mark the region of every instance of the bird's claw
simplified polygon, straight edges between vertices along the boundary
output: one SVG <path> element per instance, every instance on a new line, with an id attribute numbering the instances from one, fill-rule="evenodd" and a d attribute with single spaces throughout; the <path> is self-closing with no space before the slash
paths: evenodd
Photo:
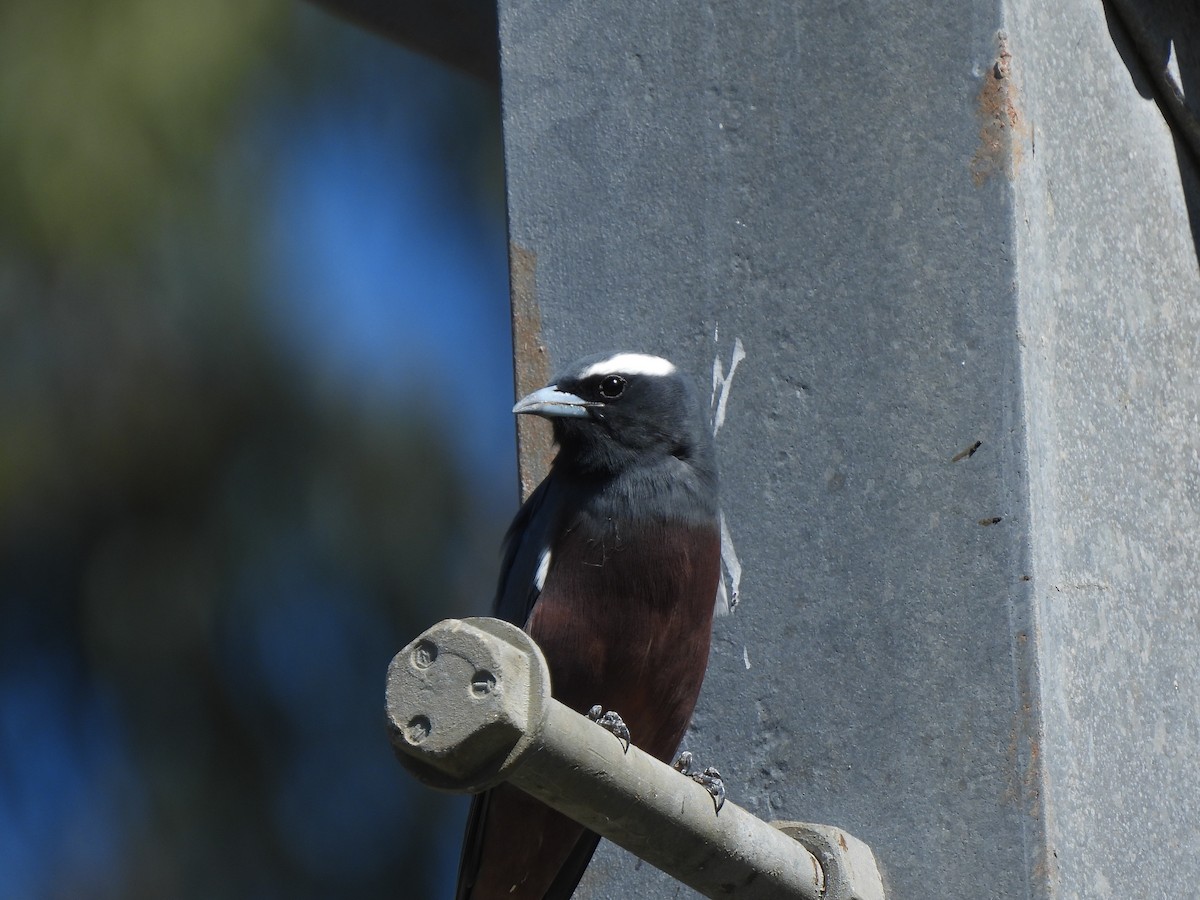
<path id="1" fill-rule="evenodd" d="M 629 730 L 619 715 L 614 711 L 604 712 L 600 705 L 595 705 L 586 713 L 590 719 L 613 734 L 622 744 L 624 753 L 628 753 L 631 737 Z"/>
<path id="2" fill-rule="evenodd" d="M 689 776 L 708 791 L 713 798 L 715 815 L 719 813 L 725 801 L 726 791 L 723 781 L 719 772 L 715 767 L 709 766 L 699 773 L 694 773 Z"/>
<path id="3" fill-rule="evenodd" d="M 673 763 L 673 768 L 690 778 L 702 786 L 712 796 L 714 804 L 714 810 L 717 815 L 725 802 L 726 794 L 725 787 L 719 771 L 714 767 L 710 766 L 698 772 L 693 766 L 692 755 L 689 751 L 682 751 Z"/>

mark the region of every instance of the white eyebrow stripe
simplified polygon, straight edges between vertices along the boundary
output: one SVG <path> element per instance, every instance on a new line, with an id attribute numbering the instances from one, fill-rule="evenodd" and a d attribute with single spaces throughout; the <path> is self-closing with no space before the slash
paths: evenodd
<path id="1" fill-rule="evenodd" d="M 536 589 L 541 592 L 544 586 L 551 560 L 551 552 L 548 546 L 540 554 L 534 581 Z"/>
<path id="2" fill-rule="evenodd" d="M 626 352 L 617 354 L 611 357 L 593 364 L 578 375 L 580 379 L 602 374 L 614 374 L 664 376 L 676 373 L 676 367 L 666 359 L 652 355 Z"/>

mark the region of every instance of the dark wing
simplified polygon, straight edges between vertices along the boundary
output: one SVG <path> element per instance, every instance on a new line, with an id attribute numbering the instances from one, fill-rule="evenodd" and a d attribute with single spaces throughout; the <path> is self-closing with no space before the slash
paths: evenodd
<path id="1" fill-rule="evenodd" d="M 505 536 L 499 580 L 493 603 L 493 615 L 520 627 L 524 626 L 540 592 L 534 582 L 541 553 L 548 547 L 553 526 L 561 508 L 561 491 L 550 474 L 534 491 L 518 511 Z M 474 796 L 468 815 L 459 870 L 456 900 L 468 899 L 478 871 L 484 836 L 483 824 L 491 797 L 491 791 Z M 593 840 L 591 850 L 585 856 L 579 870 L 580 876 L 595 847 Z"/>
<path id="2" fill-rule="evenodd" d="M 549 546 L 554 527 L 562 508 L 563 488 L 552 472 L 535 490 L 522 506 L 511 524 L 504 541 L 504 550 L 497 590 L 493 603 L 493 615 L 523 628 L 539 594 L 535 579 L 541 555 Z"/>
<path id="3" fill-rule="evenodd" d="M 469 811 L 460 860 L 455 900 L 468 900 L 478 872 L 482 846 L 483 830 L 481 826 L 484 819 L 491 796 L 491 791 L 473 796 Z"/>
<path id="4" fill-rule="evenodd" d="M 502 870 L 507 863 L 507 850 L 512 849 L 520 855 L 529 849 L 518 845 L 540 833 L 558 834 L 565 825 L 579 836 L 560 844 L 547 859 L 530 862 L 528 855 L 523 858 L 537 870 L 526 873 L 538 884 L 547 884 L 539 900 L 570 900 L 600 841 L 600 836 L 579 826 L 508 785 L 503 785 L 473 798 L 460 864 L 455 900 L 473 900 L 477 890 L 486 898 L 504 894 L 503 887 L 492 881 L 485 885 L 478 884 L 481 869 L 490 866 L 494 880 L 498 862 Z M 523 816 L 534 808 L 542 810 L 530 820 Z M 517 812 L 512 805 L 515 799 L 521 806 Z M 531 894 L 526 888 L 521 895 L 528 898 Z M 503 820 L 504 825 L 497 825 L 497 815 Z M 512 870 L 504 875 L 518 877 Z M 531 829 L 515 827 L 529 825 Z"/>
<path id="5" fill-rule="evenodd" d="M 570 900 L 588 865 L 601 839 L 599 834 L 585 830 L 571 852 L 545 896 L 544 900 Z"/>

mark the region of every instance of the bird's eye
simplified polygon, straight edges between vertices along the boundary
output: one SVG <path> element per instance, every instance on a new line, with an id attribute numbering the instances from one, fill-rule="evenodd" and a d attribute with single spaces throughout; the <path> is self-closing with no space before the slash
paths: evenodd
<path id="1" fill-rule="evenodd" d="M 623 393 L 626 387 L 627 383 L 625 379 L 617 375 L 610 375 L 605 377 L 600 381 L 599 388 L 600 395 L 605 399 L 611 400 L 620 397 Z"/>

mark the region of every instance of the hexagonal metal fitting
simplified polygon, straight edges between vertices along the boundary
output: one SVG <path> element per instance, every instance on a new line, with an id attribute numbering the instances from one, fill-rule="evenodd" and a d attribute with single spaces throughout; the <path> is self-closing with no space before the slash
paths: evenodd
<path id="1" fill-rule="evenodd" d="M 885 900 L 885 886 L 873 852 L 866 843 L 835 826 L 789 821 L 774 821 L 771 825 L 803 844 L 822 866 L 824 879 L 823 900 Z"/>
<path id="2" fill-rule="evenodd" d="M 391 741 L 402 764 L 422 782 L 436 788 L 459 792 L 477 792 L 503 781 L 527 750 L 541 728 L 550 691 L 549 670 L 539 648 L 525 632 L 507 622 L 491 618 L 445 619 L 422 634 L 393 657 L 387 673 L 386 706 Z"/>

